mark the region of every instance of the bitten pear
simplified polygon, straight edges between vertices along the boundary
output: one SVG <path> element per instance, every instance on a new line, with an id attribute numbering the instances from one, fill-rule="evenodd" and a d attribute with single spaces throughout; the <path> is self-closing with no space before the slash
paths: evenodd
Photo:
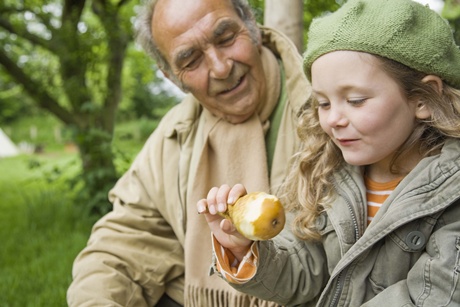
<path id="1" fill-rule="evenodd" d="M 257 241 L 270 239 L 279 234 L 284 227 L 285 223 L 285 213 L 284 208 L 280 201 L 276 196 L 261 192 L 252 192 L 238 199 L 234 205 L 229 205 L 227 211 L 222 215 L 231 220 L 240 234 L 251 240 Z"/>

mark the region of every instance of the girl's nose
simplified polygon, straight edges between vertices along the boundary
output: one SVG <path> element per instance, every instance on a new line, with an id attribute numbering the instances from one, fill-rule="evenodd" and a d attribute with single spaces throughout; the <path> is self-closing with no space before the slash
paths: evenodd
<path id="1" fill-rule="evenodd" d="M 327 117 L 327 122 L 330 127 L 342 127 L 348 125 L 349 122 L 342 109 L 343 108 L 337 107 L 339 106 L 335 106 L 330 108 Z"/>

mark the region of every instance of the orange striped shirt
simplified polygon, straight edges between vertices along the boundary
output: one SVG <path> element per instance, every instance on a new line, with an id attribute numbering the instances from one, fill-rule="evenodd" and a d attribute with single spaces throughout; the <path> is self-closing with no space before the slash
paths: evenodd
<path id="1" fill-rule="evenodd" d="M 381 206 L 391 193 L 395 189 L 399 183 L 403 178 L 398 178 L 388 182 L 382 183 L 376 182 L 367 177 L 366 175 L 364 179 L 366 188 L 367 208 L 368 213 L 367 224 L 371 222 L 380 208 Z"/>

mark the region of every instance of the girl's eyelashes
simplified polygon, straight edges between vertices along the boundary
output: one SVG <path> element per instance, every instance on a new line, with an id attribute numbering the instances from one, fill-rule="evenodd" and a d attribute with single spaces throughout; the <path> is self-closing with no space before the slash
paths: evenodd
<path id="1" fill-rule="evenodd" d="M 367 99 L 368 98 L 355 98 L 351 99 L 347 99 L 347 102 L 353 105 L 360 105 L 364 103 Z"/>
<path id="2" fill-rule="evenodd" d="M 345 101 L 351 105 L 356 106 L 358 106 L 363 104 L 366 102 L 367 98 L 361 98 L 359 99 L 348 99 Z M 325 109 L 329 108 L 331 103 L 328 101 L 320 101 L 316 100 L 315 102 L 317 102 L 314 104 L 318 107 L 317 108 Z"/>
<path id="3" fill-rule="evenodd" d="M 319 109 L 326 109 L 330 108 L 331 104 L 331 102 L 328 98 L 323 95 L 314 94 L 313 96 L 312 94 L 312 102 L 315 107 Z M 341 100 L 353 106 L 359 106 L 365 103 L 369 98 L 365 96 L 361 97 L 355 97 L 357 96 L 350 98 L 342 97 L 344 98 L 339 98 L 339 102 Z"/>
<path id="4" fill-rule="evenodd" d="M 317 107 L 322 109 L 326 109 L 330 106 L 330 102 L 328 101 L 324 101 L 320 102 L 318 101 L 317 103 Z"/>
<path id="5" fill-rule="evenodd" d="M 322 97 L 318 97 L 314 95 L 313 97 L 312 95 L 312 99 L 311 101 L 314 107 L 317 108 L 327 108 L 330 104 L 330 102 L 326 100 Z"/>

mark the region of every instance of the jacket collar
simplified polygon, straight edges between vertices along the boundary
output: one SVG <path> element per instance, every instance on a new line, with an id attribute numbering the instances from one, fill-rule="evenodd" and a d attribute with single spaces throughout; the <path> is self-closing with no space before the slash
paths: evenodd
<path id="1" fill-rule="evenodd" d="M 351 246 L 335 269 L 332 277 L 335 276 L 362 253 L 393 231 L 405 224 L 417 219 L 436 214 L 444 210 L 460 198 L 460 190 L 457 185 L 460 180 L 460 139 L 451 139 L 446 142 L 440 154 L 423 159 L 401 182 L 384 203 L 372 222 L 356 243 Z M 365 192 L 360 167 L 346 167 L 338 173 L 342 175 L 335 178 L 349 178 L 346 182 L 347 188 L 353 187 L 356 191 L 352 192 L 348 191 L 346 195 L 363 195 Z M 358 216 L 363 205 L 351 196 L 349 200 L 353 205 L 354 214 Z M 329 216 L 339 216 L 332 211 L 340 210 L 343 212 L 343 206 L 339 208 L 331 208 Z"/>

